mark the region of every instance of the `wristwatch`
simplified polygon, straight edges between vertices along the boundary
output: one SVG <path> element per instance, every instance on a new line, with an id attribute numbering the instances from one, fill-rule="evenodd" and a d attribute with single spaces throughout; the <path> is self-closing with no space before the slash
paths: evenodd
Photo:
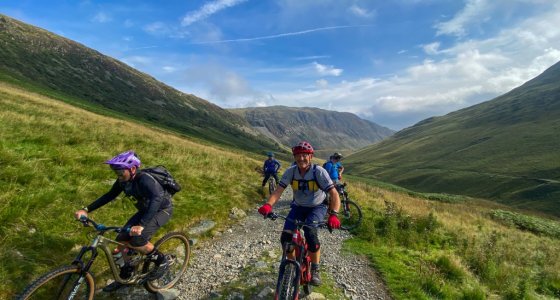
<path id="1" fill-rule="evenodd" d="M 331 215 L 338 215 L 338 211 L 330 209 L 329 208 L 328 213 Z"/>

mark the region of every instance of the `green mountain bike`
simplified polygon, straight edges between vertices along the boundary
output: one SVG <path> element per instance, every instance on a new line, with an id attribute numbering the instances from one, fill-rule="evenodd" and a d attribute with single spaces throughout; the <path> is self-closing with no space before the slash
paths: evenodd
<path id="1" fill-rule="evenodd" d="M 176 232 L 167 233 L 153 245 L 167 256 L 170 263 L 168 271 L 158 279 L 150 280 L 148 276 L 156 265 L 144 255 L 132 250 L 125 255 L 126 266 L 132 271 L 132 275 L 127 279 L 121 278 L 119 268 L 114 261 L 111 253 L 110 246 L 124 244 L 105 237 L 104 233 L 111 232 L 119 233 L 130 229 L 119 227 L 107 227 L 102 224 L 98 224 L 86 217 L 82 217 L 81 222 L 86 226 L 93 226 L 95 231 L 90 245 L 83 246 L 80 252 L 70 265 L 60 267 L 45 274 L 34 281 L 16 298 L 21 300 L 28 299 L 93 299 L 95 291 L 95 279 L 90 270 L 99 253 L 98 249 L 102 250 L 106 256 L 112 275 L 117 282 L 130 285 L 136 284 L 144 286 L 149 292 L 154 293 L 174 286 L 186 270 L 190 256 L 190 247 L 188 238 L 184 233 Z"/>

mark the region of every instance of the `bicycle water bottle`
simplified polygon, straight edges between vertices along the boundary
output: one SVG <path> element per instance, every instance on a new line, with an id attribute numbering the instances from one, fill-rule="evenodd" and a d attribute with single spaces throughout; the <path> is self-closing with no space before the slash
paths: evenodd
<path id="1" fill-rule="evenodd" d="M 115 264 L 120 268 L 124 266 L 125 262 L 122 251 L 121 251 L 117 248 L 118 249 L 114 249 L 112 254 Z"/>

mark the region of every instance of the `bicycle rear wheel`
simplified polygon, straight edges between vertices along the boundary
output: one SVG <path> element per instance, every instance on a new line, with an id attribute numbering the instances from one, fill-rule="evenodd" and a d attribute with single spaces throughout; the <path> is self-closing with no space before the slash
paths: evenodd
<path id="1" fill-rule="evenodd" d="M 298 296 L 298 283 L 296 282 L 297 278 L 296 273 L 298 271 L 296 265 L 292 263 L 288 263 L 284 265 L 284 271 L 279 273 L 279 281 L 277 285 L 277 289 L 276 293 L 278 300 L 289 300 L 296 299 L 296 296 Z"/>
<path id="2" fill-rule="evenodd" d="M 161 277 L 155 280 L 145 282 L 144 287 L 150 292 L 155 293 L 160 290 L 171 288 L 178 282 L 186 270 L 190 257 L 190 247 L 188 238 L 184 233 L 176 232 L 170 232 L 157 241 L 154 246 L 169 259 L 169 270 Z M 154 266 L 154 263 L 149 261 L 145 261 L 142 271 L 144 273 L 149 273 Z"/>
<path id="3" fill-rule="evenodd" d="M 72 295 L 74 295 L 74 299 L 84 300 L 83 299 L 91 300 L 94 298 L 95 284 L 93 276 L 87 271 L 82 278 L 81 273 L 81 269 L 77 266 L 73 265 L 71 266 L 64 266 L 45 274 L 33 282 L 25 289 L 21 295 L 16 296 L 16 299 L 20 300 L 33 299 L 67 299 Z"/>
<path id="4" fill-rule="evenodd" d="M 356 203 L 351 200 L 342 200 L 341 203 L 340 215 L 339 213 L 341 224 L 341 228 L 345 230 L 350 230 L 355 228 L 360 225 L 362 218 L 362 213 L 360 207 Z"/>

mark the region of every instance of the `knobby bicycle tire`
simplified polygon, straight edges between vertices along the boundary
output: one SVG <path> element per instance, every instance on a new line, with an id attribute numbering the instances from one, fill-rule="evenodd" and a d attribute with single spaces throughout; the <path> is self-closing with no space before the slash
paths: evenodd
<path id="1" fill-rule="evenodd" d="M 269 190 L 270 196 L 276 189 L 276 184 L 277 184 L 275 179 L 271 175 L 271 178 L 269 180 Z"/>
<path id="2" fill-rule="evenodd" d="M 75 286 L 81 274 L 81 270 L 78 266 L 72 265 L 58 268 L 47 273 L 37 279 L 25 288 L 21 295 L 16 296 L 16 299 L 20 300 L 35 299 L 68 299 L 73 292 Z M 85 279 L 76 291 L 74 291 L 75 295 L 74 299 L 81 300 L 85 299 L 90 300 L 94 299 L 95 285 L 95 281 L 93 276 L 88 271 L 83 279 Z"/>
<path id="3" fill-rule="evenodd" d="M 349 200 L 341 200 L 341 208 L 339 214 L 339 218 L 341 222 L 341 228 L 345 230 L 350 230 L 355 228 L 361 224 L 362 218 L 362 213 L 360 208 L 354 201 L 347 199 Z"/>
<path id="4" fill-rule="evenodd" d="M 296 282 L 297 278 L 296 274 L 297 268 L 294 263 L 288 263 L 284 265 L 284 270 L 281 278 L 279 278 L 280 282 L 277 293 L 278 297 L 277 300 L 291 300 L 295 299 L 298 294 L 298 283 Z M 282 272 L 278 273 L 281 274 Z"/>
<path id="5" fill-rule="evenodd" d="M 154 293 L 158 292 L 160 290 L 168 289 L 174 286 L 180 279 L 186 270 L 190 257 L 190 246 L 188 238 L 184 233 L 178 232 L 170 232 L 157 241 L 154 245 L 159 251 L 168 257 L 170 265 L 169 270 L 161 277 L 155 280 L 145 282 L 144 286 L 149 292 Z M 143 266 L 142 272 L 145 273 L 150 272 L 150 270 L 154 265 L 152 262 L 146 261 Z"/>

